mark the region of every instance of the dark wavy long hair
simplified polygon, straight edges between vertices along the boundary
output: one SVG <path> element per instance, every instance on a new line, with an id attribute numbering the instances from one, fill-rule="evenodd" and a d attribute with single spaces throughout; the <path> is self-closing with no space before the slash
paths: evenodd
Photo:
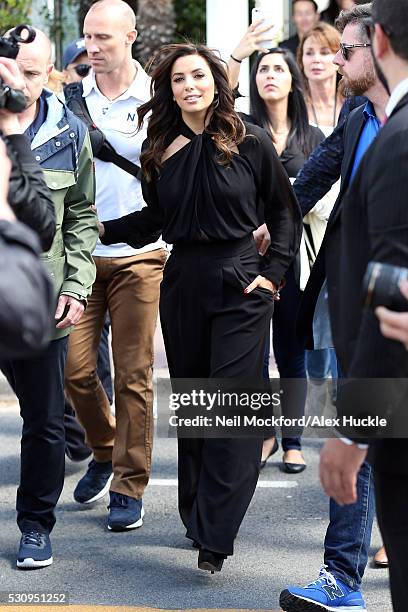
<path id="1" fill-rule="evenodd" d="M 267 55 L 272 54 L 278 54 L 282 56 L 288 67 L 292 77 L 292 90 L 289 94 L 288 101 L 288 115 L 291 125 L 290 132 L 288 138 L 288 146 L 294 139 L 301 150 L 307 158 L 312 151 L 311 128 L 309 124 L 308 113 L 304 97 L 303 85 L 303 81 L 301 73 L 298 67 L 294 56 L 289 50 L 282 48 L 273 48 L 267 51 Z M 268 112 L 266 104 L 259 94 L 256 81 L 256 77 L 260 63 L 265 56 L 265 53 L 260 53 L 253 65 L 250 77 L 250 111 L 258 124 L 265 128 L 273 140 L 273 135 L 270 128 L 270 124 Z"/>
<path id="2" fill-rule="evenodd" d="M 171 85 L 171 70 L 176 60 L 181 57 L 191 55 L 200 55 L 209 65 L 214 81 L 217 94 L 208 109 L 205 119 L 210 115 L 210 119 L 205 131 L 212 136 L 214 143 L 220 154 L 220 163 L 229 163 L 232 158 L 232 149 L 242 142 L 245 136 L 245 127 L 242 121 L 234 109 L 234 96 L 229 84 L 225 64 L 214 52 L 204 45 L 184 44 L 169 44 L 161 48 L 152 59 L 147 69 L 151 71 L 151 99 L 137 109 L 139 130 L 149 112 L 147 132 L 148 146 L 140 158 L 142 168 L 147 180 L 151 180 L 160 170 L 162 164 L 161 159 L 166 149 L 170 144 L 169 140 L 181 115 L 181 110 L 174 101 Z"/>

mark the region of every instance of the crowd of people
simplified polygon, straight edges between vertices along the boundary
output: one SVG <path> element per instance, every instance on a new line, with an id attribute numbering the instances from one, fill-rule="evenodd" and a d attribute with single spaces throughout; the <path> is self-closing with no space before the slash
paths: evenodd
<path id="1" fill-rule="evenodd" d="M 22 533 L 16 567 L 41 568 L 53 563 L 50 535 L 64 482 L 65 454 L 77 461 L 92 457 L 75 489 L 74 500 L 88 505 L 109 494 L 107 529 L 120 532 L 143 526 L 143 496 L 150 477 L 154 425 L 152 372 L 154 332 L 159 311 L 171 379 L 227 380 L 258 389 L 269 389 L 270 326 L 274 354 L 281 379 L 282 413 L 297 420 L 304 415 L 308 384 L 331 377 L 338 416 L 359 418 L 371 413 L 396 420 L 405 408 L 408 367 L 408 314 L 395 312 L 389 301 L 379 302 L 379 309 L 364 308 L 361 291 L 370 261 L 408 268 L 408 237 L 404 197 L 408 110 L 408 4 L 406 0 L 336 1 L 320 16 L 315 0 L 292 0 L 297 35 L 268 50 L 262 46 L 268 27 L 256 21 L 233 48 L 227 66 L 214 50 L 193 43 L 167 44 L 157 52 L 145 70 L 131 55 L 137 35 L 134 12 L 123 0 L 99 0 L 90 6 L 84 22 L 84 38 L 70 44 L 64 52 L 62 73 L 52 67 L 50 39 L 38 29 L 34 41 L 21 44 L 17 59 L 0 58 L 0 76 L 9 87 L 25 92 L 26 108 L 20 113 L 0 110 L 0 248 L 4 264 L 0 273 L 0 367 L 18 397 L 22 419 L 21 476 L 17 494 L 17 523 Z M 366 611 L 362 587 L 376 511 L 385 546 L 376 560 L 390 569 L 393 610 L 405 612 L 408 497 L 408 445 L 404 437 L 387 438 L 340 425 L 321 451 L 320 478 L 331 504 L 320 576 L 305 587 L 289 586 L 281 592 L 280 605 L 287 612 L 349 610 Z M 280 447 L 273 427 L 261 437 L 178 437 L 179 513 L 202 570 L 218 573 L 234 549 L 234 542 L 256 487 L 260 470 Z M 303 473 L 302 430 L 282 429 L 283 469 L 290 474 Z M 235 111 L 241 62 L 253 54 L 248 115 Z M 397 289 L 408 301 L 408 286 Z M 110 329 L 113 375 L 109 356 Z"/>

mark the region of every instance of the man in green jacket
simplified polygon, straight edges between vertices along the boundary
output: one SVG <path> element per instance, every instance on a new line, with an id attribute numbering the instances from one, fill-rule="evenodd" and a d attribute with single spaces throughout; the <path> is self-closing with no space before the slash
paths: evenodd
<path id="1" fill-rule="evenodd" d="M 24 91 L 28 107 L 18 116 L 19 129 L 14 118 L 3 119 L 3 131 L 7 134 L 18 129 L 28 137 L 36 159 L 43 169 L 47 184 L 52 193 L 56 216 L 56 234 L 51 247 L 43 256 L 53 281 L 56 301 L 55 324 L 50 345 L 36 357 L 26 360 L 11 360 L 1 365 L 19 400 L 23 422 L 21 450 L 21 480 L 17 495 L 17 522 L 22 534 L 16 566 L 23 568 L 37 568 L 52 564 L 52 553 L 49 535 L 55 523 L 54 510 L 63 487 L 64 477 L 65 434 L 64 429 L 64 375 L 68 338 L 71 327 L 80 321 L 95 278 L 95 266 L 91 255 L 98 237 L 96 217 L 91 207 L 94 201 L 94 172 L 89 136 L 85 126 L 45 86 L 52 68 L 50 40 L 39 30 L 33 43 L 21 45 L 17 60 L 25 84 Z"/>

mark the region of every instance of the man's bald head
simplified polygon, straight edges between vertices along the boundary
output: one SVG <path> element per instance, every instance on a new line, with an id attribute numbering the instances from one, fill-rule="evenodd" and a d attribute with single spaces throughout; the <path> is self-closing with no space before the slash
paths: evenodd
<path id="1" fill-rule="evenodd" d="M 134 12 L 128 4 L 122 0 L 99 0 L 90 7 L 87 16 L 96 12 L 101 11 L 116 23 L 121 22 L 125 30 L 127 31 L 136 29 L 136 17 Z"/>
<path id="2" fill-rule="evenodd" d="M 135 28 L 136 20 L 133 10 L 122 0 L 100 0 L 92 5 L 84 20 L 84 38 L 89 61 L 96 74 L 108 74 L 116 72 L 133 70 L 132 46 L 136 39 L 137 33 Z"/>
<path id="3" fill-rule="evenodd" d="M 52 47 L 51 42 L 47 35 L 41 30 L 37 28 L 31 26 L 34 30 L 36 34 L 35 40 L 30 43 L 21 43 L 19 50 L 19 57 L 21 57 L 22 50 L 24 56 L 24 49 L 29 53 L 25 55 L 36 55 L 42 57 L 47 64 L 51 64 L 52 52 Z M 5 38 L 12 32 L 14 28 L 12 28 L 5 33 Z"/>
<path id="4" fill-rule="evenodd" d="M 48 79 L 53 67 L 51 60 L 52 50 L 51 42 L 44 32 L 34 27 L 36 33 L 36 37 L 32 43 L 21 43 L 16 60 L 25 81 L 25 86 L 24 93 L 26 97 L 28 107 L 37 101 L 48 81 Z"/>

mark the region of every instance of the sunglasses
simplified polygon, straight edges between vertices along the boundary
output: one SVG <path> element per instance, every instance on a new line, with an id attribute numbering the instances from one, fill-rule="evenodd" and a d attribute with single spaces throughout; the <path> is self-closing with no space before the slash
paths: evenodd
<path id="1" fill-rule="evenodd" d="M 356 48 L 364 48 L 371 47 L 371 43 L 365 43 L 347 44 L 341 43 L 340 46 L 341 54 L 345 61 L 348 61 L 350 58 L 350 50 Z"/>
<path id="2" fill-rule="evenodd" d="M 87 76 L 91 68 L 92 67 L 88 64 L 79 64 L 74 67 L 74 69 L 78 76 L 82 77 L 82 78 Z"/>

